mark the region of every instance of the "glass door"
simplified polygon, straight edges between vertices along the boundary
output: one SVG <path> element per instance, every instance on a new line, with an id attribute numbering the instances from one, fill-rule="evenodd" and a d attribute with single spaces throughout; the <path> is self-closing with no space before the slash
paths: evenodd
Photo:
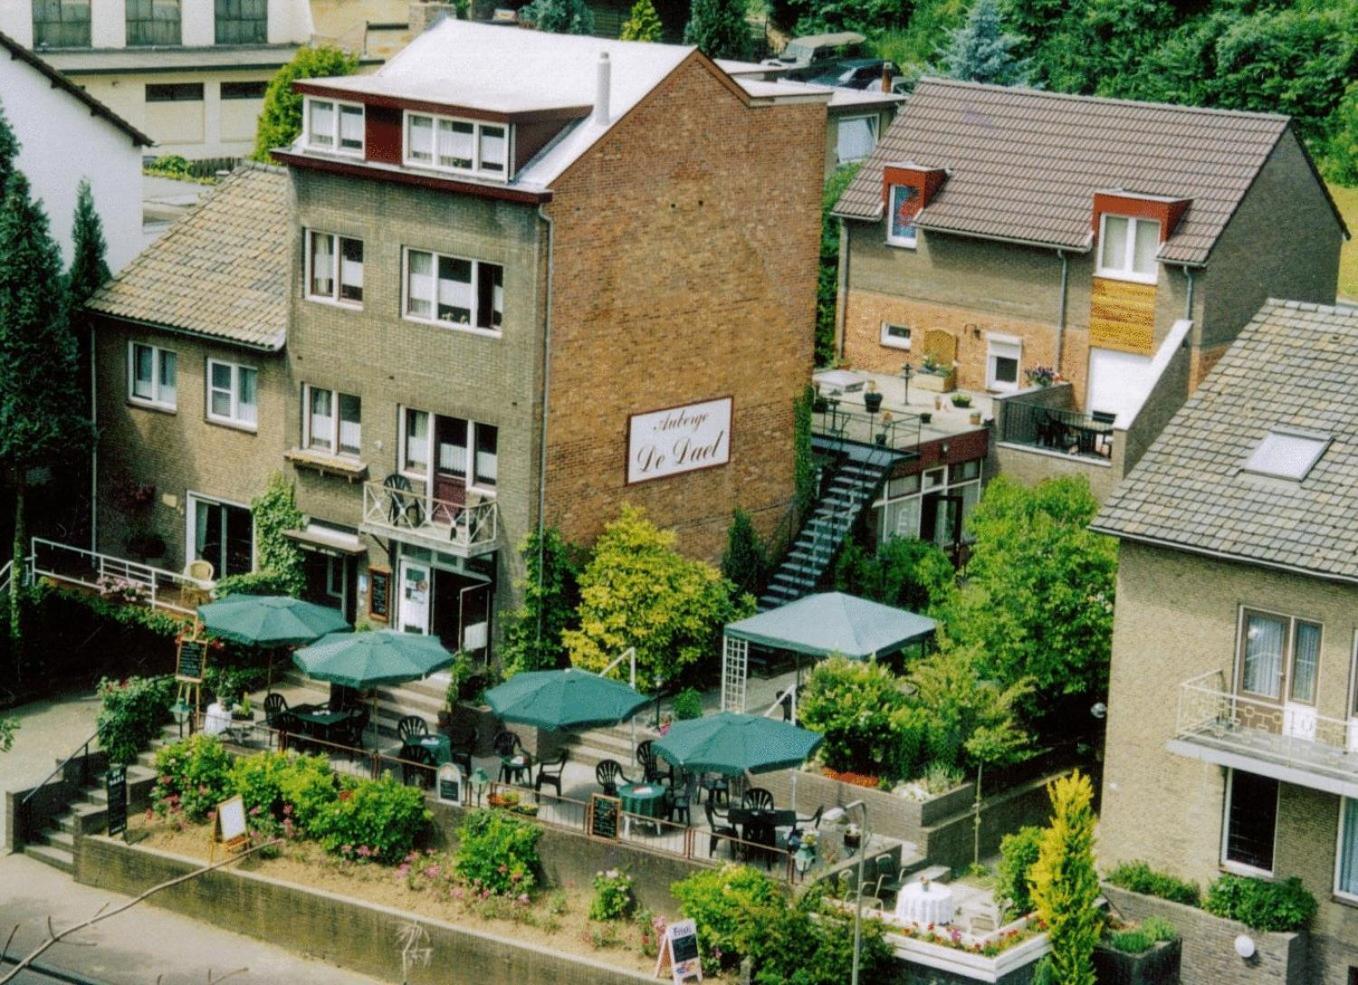
<path id="1" fill-rule="evenodd" d="M 424 563 L 403 559 L 400 564 L 399 624 L 402 631 L 428 634 L 430 625 L 431 567 Z"/>

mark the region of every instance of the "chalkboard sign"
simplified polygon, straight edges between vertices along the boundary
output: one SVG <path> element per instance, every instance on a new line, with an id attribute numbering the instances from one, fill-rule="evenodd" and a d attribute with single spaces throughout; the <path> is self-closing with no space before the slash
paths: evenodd
<path id="1" fill-rule="evenodd" d="M 110 765 L 106 774 L 107 816 L 108 832 L 110 836 L 127 833 L 127 802 L 126 769 L 125 765 Z"/>
<path id="2" fill-rule="evenodd" d="M 589 832 L 591 836 L 611 840 L 619 840 L 619 822 L 621 807 L 619 799 L 596 793 L 591 797 Z"/>
<path id="3" fill-rule="evenodd" d="M 460 769 L 455 764 L 446 764 L 439 769 L 437 780 L 438 799 L 443 802 L 460 804 L 462 799 L 462 777 Z"/>
<path id="4" fill-rule="evenodd" d="M 696 923 L 692 920 L 681 920 L 670 924 L 666 929 L 664 938 L 661 942 L 655 974 L 660 975 L 663 969 L 668 965 L 674 984 L 678 985 L 691 979 L 703 981 L 696 929 Z"/>
<path id="5" fill-rule="evenodd" d="M 391 573 L 388 569 L 370 568 L 369 572 L 371 584 L 369 604 L 369 614 L 371 618 L 385 622 L 389 620 L 390 591 Z"/>
<path id="6" fill-rule="evenodd" d="M 696 931 L 679 937 L 676 933 L 671 935 L 671 943 L 673 958 L 676 963 L 691 961 L 699 957 L 699 952 Z"/>
<path id="7" fill-rule="evenodd" d="M 182 639 L 179 645 L 176 673 L 176 679 L 182 682 L 201 683 L 206 669 L 206 657 L 207 651 L 206 642 L 202 640 Z"/>

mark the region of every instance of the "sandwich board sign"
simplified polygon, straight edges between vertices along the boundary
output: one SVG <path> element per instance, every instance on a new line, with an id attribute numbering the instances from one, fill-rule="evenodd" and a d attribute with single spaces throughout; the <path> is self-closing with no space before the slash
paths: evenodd
<path id="1" fill-rule="evenodd" d="M 215 844 L 222 843 L 228 852 L 235 853 L 245 848 L 249 841 L 244 804 L 240 794 L 218 804 L 213 828 L 212 851 L 215 855 Z"/>
<path id="2" fill-rule="evenodd" d="M 440 767 L 437 776 L 437 794 L 440 801 L 445 803 L 460 804 L 462 800 L 463 778 L 460 770 L 457 765 L 450 763 Z"/>
<path id="3" fill-rule="evenodd" d="M 667 926 L 664 938 L 661 942 L 655 974 L 660 977 L 663 970 L 668 966 L 674 985 L 679 985 L 690 980 L 703 981 L 695 920 L 681 920 Z"/>

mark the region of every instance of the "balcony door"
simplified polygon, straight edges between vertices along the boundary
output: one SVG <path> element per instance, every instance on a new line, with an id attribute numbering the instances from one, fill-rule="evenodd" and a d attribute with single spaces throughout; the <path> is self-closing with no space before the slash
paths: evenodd
<path id="1" fill-rule="evenodd" d="M 1236 692 L 1253 702 L 1281 706 L 1274 730 L 1296 738 L 1315 740 L 1317 718 L 1315 709 L 1322 628 L 1319 624 L 1279 614 L 1246 609 L 1242 613 Z"/>
<path id="2" fill-rule="evenodd" d="M 190 494 L 188 498 L 188 518 L 192 560 L 205 560 L 212 564 L 214 578 L 247 573 L 253 570 L 253 521 L 250 508 Z"/>

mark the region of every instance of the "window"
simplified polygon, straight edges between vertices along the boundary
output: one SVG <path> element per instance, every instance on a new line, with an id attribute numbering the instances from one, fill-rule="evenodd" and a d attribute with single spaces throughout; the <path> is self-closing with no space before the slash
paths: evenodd
<path id="1" fill-rule="evenodd" d="M 886 322 L 881 322 L 881 330 L 880 341 L 883 346 L 907 350 L 911 349 L 911 329 L 907 326 L 894 324 Z"/>
<path id="2" fill-rule="evenodd" d="M 133 402 L 171 410 L 176 409 L 176 395 L 177 357 L 176 352 L 145 344 L 133 342 L 129 347 L 129 398 Z"/>
<path id="3" fill-rule="evenodd" d="M 965 521 L 980 498 L 981 461 L 977 459 L 891 479 L 886 484 L 884 495 L 874 506 L 878 513 L 878 540 L 883 543 L 894 537 L 917 537 L 932 541 L 945 548 L 960 542 Z"/>
<path id="4" fill-rule="evenodd" d="M 209 499 L 190 492 L 188 499 L 188 511 L 189 541 L 192 545 L 193 559 L 207 561 L 213 565 L 214 578 L 249 573 L 253 568 L 253 520 L 250 508 Z"/>
<path id="5" fill-rule="evenodd" d="M 1224 826 L 1222 859 L 1225 866 L 1245 869 L 1254 874 L 1272 874 L 1279 786 L 1277 780 L 1232 769 L 1228 775 L 1226 797 L 1226 822 Z"/>
<path id="6" fill-rule="evenodd" d="M 364 148 L 364 109 L 362 105 L 335 102 L 330 100 L 307 97 L 305 118 L 306 128 L 305 144 L 309 147 L 351 154 L 361 154 Z"/>
<path id="7" fill-rule="evenodd" d="M 430 427 L 430 415 L 424 411 L 403 408 L 401 412 L 403 419 L 402 426 L 401 471 L 423 478 L 427 477 L 429 469 L 431 432 Z"/>
<path id="8" fill-rule="evenodd" d="M 181 45 L 181 23 L 180 0 L 126 0 L 125 16 L 126 24 L 126 44 L 130 46 Z"/>
<path id="9" fill-rule="evenodd" d="M 917 244 L 917 232 L 915 224 L 915 217 L 918 211 L 917 201 L 919 193 L 913 186 L 903 185 L 891 185 L 890 197 L 889 225 L 887 239 L 890 244 L 914 248 Z"/>
<path id="10" fill-rule="evenodd" d="M 405 313 L 407 318 L 462 326 L 495 332 L 500 332 L 503 319 L 503 268 L 499 265 L 417 250 L 406 250 Z"/>
<path id="11" fill-rule="evenodd" d="M 360 456 L 361 452 L 361 402 L 359 397 L 326 389 L 303 385 L 303 444 L 306 448 L 332 455 Z"/>
<path id="12" fill-rule="evenodd" d="M 164 83 L 160 84 L 146 84 L 145 96 L 147 103 L 166 102 L 201 102 L 204 98 L 204 87 L 202 83 Z"/>
<path id="13" fill-rule="evenodd" d="M 209 420 L 254 429 L 257 423 L 257 371 L 250 367 L 208 359 L 207 415 Z"/>
<path id="14" fill-rule="evenodd" d="M 220 45 L 231 44 L 267 44 L 267 14 L 268 0 L 215 0 L 215 42 Z"/>
<path id="15" fill-rule="evenodd" d="M 325 300 L 348 305 L 361 306 L 363 297 L 364 264 L 363 241 L 312 230 L 307 234 L 307 296 L 315 300 Z"/>
<path id="16" fill-rule="evenodd" d="M 1313 705 L 1316 700 L 1319 661 L 1322 630 L 1319 624 L 1285 616 L 1256 611 L 1243 610 L 1239 651 L 1238 687 L 1240 692 L 1267 701 L 1282 701 L 1285 694 L 1290 702 Z"/>
<path id="17" fill-rule="evenodd" d="M 1021 356 L 1021 343 L 1018 339 L 990 336 L 988 340 L 986 387 L 991 390 L 1010 392 L 1017 391 Z"/>
<path id="18" fill-rule="evenodd" d="M 35 48 L 91 47 L 91 0 L 33 0 L 32 8 L 33 24 L 33 42 Z"/>
<path id="19" fill-rule="evenodd" d="M 1100 276 L 1154 283 L 1157 275 L 1156 262 L 1160 233 L 1159 221 L 1104 214 L 1101 219 L 1100 243 L 1098 271 Z"/>
<path id="20" fill-rule="evenodd" d="M 224 82 L 220 82 L 220 95 L 222 100 L 240 100 L 263 99 L 268 85 L 267 81 Z"/>
<path id="21" fill-rule="evenodd" d="M 507 126 L 408 112 L 405 118 L 405 163 L 434 169 L 479 173 L 498 178 L 508 176 L 509 134 Z"/>
<path id="22" fill-rule="evenodd" d="M 862 160 L 870 154 L 876 142 L 878 121 L 875 115 L 840 118 L 836 131 L 837 153 L 837 163 L 842 164 Z"/>
<path id="23" fill-rule="evenodd" d="M 1358 903 L 1358 800 L 1342 798 L 1340 809 L 1339 839 L 1336 861 L 1335 894 Z"/>
<path id="24" fill-rule="evenodd" d="M 473 463 L 474 471 L 471 481 L 473 485 L 493 488 L 496 484 L 498 465 L 498 428 L 483 424 L 473 424 L 475 454 Z"/>
<path id="25" fill-rule="evenodd" d="M 1299 481 L 1305 478 L 1330 445 L 1332 438 L 1329 434 L 1306 433 L 1282 429 L 1277 429 L 1269 431 L 1256 447 L 1244 467 L 1245 471 L 1286 479 Z"/>

